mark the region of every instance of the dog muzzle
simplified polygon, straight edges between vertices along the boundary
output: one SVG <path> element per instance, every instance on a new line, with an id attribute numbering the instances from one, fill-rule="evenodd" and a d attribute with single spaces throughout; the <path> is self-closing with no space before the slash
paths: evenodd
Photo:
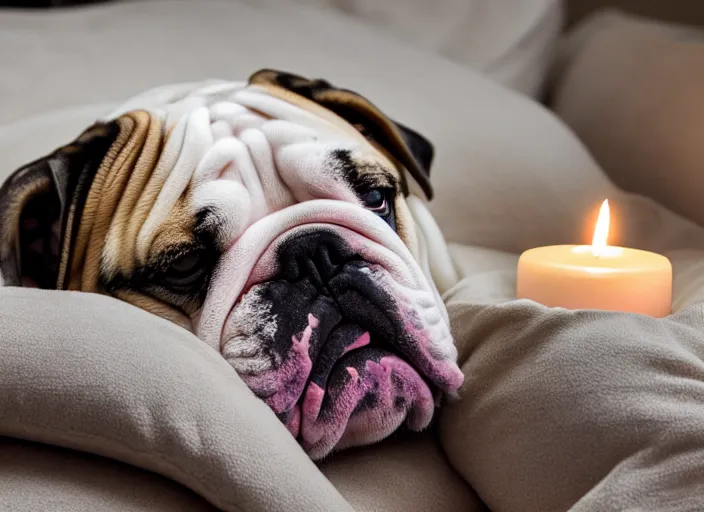
<path id="1" fill-rule="evenodd" d="M 337 201 L 317 200 L 294 205 L 254 223 L 222 257 L 212 279 L 198 327 L 198 336 L 222 353 L 256 395 L 263 399 L 286 425 L 312 458 L 319 458 L 336 449 L 372 443 L 386 437 L 404 423 L 412 430 L 422 430 L 430 424 L 440 394 L 456 392 L 464 378 L 455 362 L 457 355 L 448 326 L 447 313 L 434 287 L 430 284 L 404 244 L 385 222 L 363 208 Z"/>

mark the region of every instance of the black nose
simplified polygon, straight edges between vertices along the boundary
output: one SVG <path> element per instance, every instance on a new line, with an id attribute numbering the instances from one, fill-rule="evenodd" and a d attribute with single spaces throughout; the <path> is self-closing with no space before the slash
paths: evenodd
<path id="1" fill-rule="evenodd" d="M 346 242 L 338 235 L 329 231 L 317 230 L 300 234 L 285 241 L 278 249 L 278 259 L 280 267 L 279 277 L 290 282 L 308 278 L 317 286 L 324 286 L 326 282 L 338 272 L 341 266 L 354 258 L 354 253 Z"/>

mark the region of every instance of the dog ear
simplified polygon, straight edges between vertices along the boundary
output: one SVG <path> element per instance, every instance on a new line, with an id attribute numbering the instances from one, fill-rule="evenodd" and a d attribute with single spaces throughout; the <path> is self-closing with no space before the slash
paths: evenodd
<path id="1" fill-rule="evenodd" d="M 20 286 L 46 288 L 61 287 L 57 281 L 61 263 L 67 256 L 72 245 L 71 233 L 76 233 L 81 214 L 75 210 L 81 198 L 85 198 L 100 164 L 117 135 L 117 127 L 113 124 L 97 123 L 85 131 L 71 143 L 61 147 L 50 154 L 23 166 L 10 175 L 0 188 L 0 283 L 9 286 Z"/>
<path id="2" fill-rule="evenodd" d="M 340 116 L 352 125 L 368 139 L 383 148 L 392 158 L 405 167 L 422 189 L 428 199 L 432 199 L 433 191 L 429 178 L 434 152 L 433 146 L 429 140 L 417 132 L 391 119 L 367 99 L 354 92 L 336 87 L 321 79 L 312 80 L 282 71 L 267 69 L 263 69 L 253 74 L 249 80 L 250 84 L 264 85 L 280 87 L 313 101 Z"/>

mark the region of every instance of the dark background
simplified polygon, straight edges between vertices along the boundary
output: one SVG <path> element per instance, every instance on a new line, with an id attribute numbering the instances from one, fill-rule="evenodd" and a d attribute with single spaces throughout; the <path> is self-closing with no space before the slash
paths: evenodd
<path id="1" fill-rule="evenodd" d="M 81 5 L 95 3 L 102 3 L 109 0 L 0 0 L 0 7 L 32 8 L 64 7 L 75 5 Z"/>

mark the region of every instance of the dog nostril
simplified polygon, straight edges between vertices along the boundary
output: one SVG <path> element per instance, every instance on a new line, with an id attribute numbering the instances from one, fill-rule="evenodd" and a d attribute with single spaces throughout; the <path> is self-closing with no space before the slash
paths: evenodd
<path id="1" fill-rule="evenodd" d="M 325 276 L 322 275 L 321 270 L 312 259 L 309 258 L 305 260 L 305 264 L 300 268 L 305 269 L 305 276 L 310 278 L 312 282 L 316 288 L 321 288 L 324 286 Z"/>
<path id="2" fill-rule="evenodd" d="M 316 263 L 319 271 L 324 278 L 328 278 L 335 274 L 337 269 L 337 266 L 333 260 L 336 256 L 337 251 L 333 250 L 332 251 L 328 245 L 323 245 L 318 250 L 316 256 Z"/>
<path id="3" fill-rule="evenodd" d="M 326 254 L 327 260 L 332 266 L 336 267 L 345 263 L 346 260 L 341 252 L 333 248 L 326 246 Z"/>

